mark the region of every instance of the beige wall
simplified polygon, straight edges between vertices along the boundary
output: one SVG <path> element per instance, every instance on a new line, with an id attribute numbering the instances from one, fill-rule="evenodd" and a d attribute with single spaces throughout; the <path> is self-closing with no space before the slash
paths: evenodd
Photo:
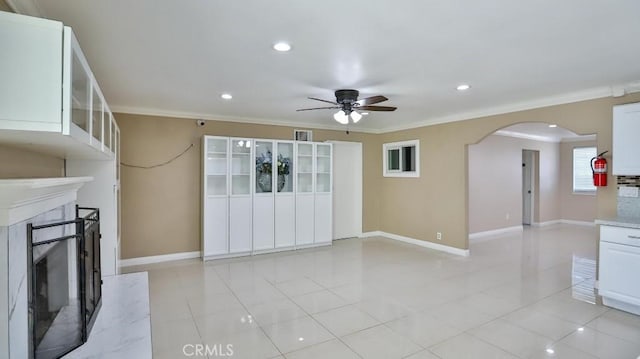
<path id="1" fill-rule="evenodd" d="M 596 141 L 582 141 L 580 142 L 563 142 L 560 146 L 560 153 L 562 165 L 560 173 L 561 199 L 561 207 L 562 219 L 582 221 L 587 221 L 591 222 L 595 220 L 597 208 L 596 196 L 585 194 L 573 194 L 573 148 L 577 147 L 596 146 Z"/>
<path id="2" fill-rule="evenodd" d="M 13 12 L 13 11 L 4 0 L 0 0 L 0 11 L 2 11 Z"/>
<path id="3" fill-rule="evenodd" d="M 200 250 L 200 186 L 201 138 L 203 134 L 226 136 L 258 138 L 293 139 L 293 131 L 291 127 L 235 123 L 209 120 L 204 127 L 197 127 L 195 120 L 122 114 L 116 114 L 121 131 L 121 144 L 122 162 L 137 165 L 148 165 L 160 163 L 183 151 L 192 142 L 195 146 L 182 157 L 169 165 L 153 169 L 142 169 L 122 167 L 121 187 L 122 191 L 122 258 L 129 258 Z M 362 142 L 363 146 L 363 204 L 363 231 L 377 230 L 380 199 L 378 195 L 382 156 L 381 145 L 375 135 L 352 132 L 348 135 L 342 131 L 313 130 L 314 141 L 336 140 Z"/>
<path id="4" fill-rule="evenodd" d="M 54 157 L 45 155 L 38 153 L 26 151 L 23 149 L 8 147 L 0 145 L 0 178 L 6 179 L 13 178 L 26 178 L 35 177 L 39 178 L 50 177 L 59 177 L 64 176 L 64 160 Z"/>
<path id="5" fill-rule="evenodd" d="M 378 230 L 459 248 L 468 248 L 468 229 L 467 146 L 477 143 L 498 129 L 521 122 L 541 122 L 554 123 L 580 134 L 597 134 L 598 149 L 611 149 L 612 105 L 640 101 L 640 93 L 619 98 L 605 98 L 419 128 L 377 135 L 314 130 L 314 140 L 321 141 L 331 139 L 363 142 L 364 155 L 363 198 L 363 232 Z M 123 168 L 122 181 L 123 226 L 122 253 L 125 258 L 199 250 L 200 216 L 200 141 L 202 134 L 292 139 L 292 128 L 214 121 L 210 121 L 204 128 L 198 128 L 192 120 L 118 114 L 117 118 L 122 132 L 122 160 L 127 163 L 146 165 L 161 162 L 180 152 L 192 142 L 196 147 L 178 161 L 161 168 L 149 170 Z M 381 165 L 382 143 L 413 139 L 421 139 L 421 178 L 383 178 Z M 615 185 L 598 189 L 596 216 L 610 216 L 616 214 L 616 194 Z M 442 241 L 435 240 L 436 231 L 444 233 Z"/>
<path id="6" fill-rule="evenodd" d="M 561 162 L 560 161 L 559 144 L 496 135 L 492 135 L 487 137 L 479 143 L 468 146 L 469 176 L 469 232 L 474 233 L 522 225 L 522 150 L 533 150 L 538 151 L 538 166 L 537 174 L 539 181 L 536 187 L 538 198 L 536 205 L 536 211 L 535 222 L 542 222 L 556 219 L 560 219 L 559 186 Z"/>
<path id="7" fill-rule="evenodd" d="M 459 248 L 468 248 L 468 234 L 467 210 L 468 206 L 467 183 L 467 145 L 477 143 L 486 136 L 501 128 L 517 123 L 528 122 L 540 122 L 555 123 L 578 134 L 597 134 L 598 149 L 611 149 L 612 105 L 640 101 L 640 93 L 618 98 L 605 98 L 523 111 L 413 129 L 384 134 L 380 136 L 382 143 L 414 139 L 421 139 L 421 177 L 416 179 L 392 178 L 381 178 L 381 195 L 383 205 L 379 208 L 380 230 L 418 239 L 430 241 Z M 614 185 L 599 189 L 596 197 L 597 205 L 596 216 L 611 216 L 616 214 L 616 190 Z M 435 240 L 435 234 L 438 230 L 443 233 L 442 241 Z M 609 182 L 613 183 L 614 178 L 610 175 Z"/>

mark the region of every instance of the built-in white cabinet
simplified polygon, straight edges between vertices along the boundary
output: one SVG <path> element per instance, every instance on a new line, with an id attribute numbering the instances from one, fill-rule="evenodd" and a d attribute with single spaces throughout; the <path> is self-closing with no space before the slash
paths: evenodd
<path id="1" fill-rule="evenodd" d="M 230 138 L 231 170 L 230 174 L 231 184 L 231 193 L 229 199 L 229 253 L 233 254 L 242 253 L 250 253 L 252 250 L 252 208 L 253 204 L 251 184 L 252 184 L 252 172 L 251 168 L 252 156 L 252 140 L 246 139 Z"/>
<path id="2" fill-rule="evenodd" d="M 640 175 L 640 156 L 637 155 L 640 153 L 640 141 L 638 141 L 638 134 L 640 134 L 640 103 L 634 103 L 630 104 L 613 106 L 613 148 L 612 175 Z"/>
<path id="3" fill-rule="evenodd" d="M 203 181 L 203 206 L 202 211 L 203 215 L 202 222 L 203 227 L 202 250 L 203 257 L 208 257 L 221 255 L 225 255 L 229 253 L 228 229 L 229 225 L 228 221 L 229 193 L 228 173 L 229 169 L 228 147 L 229 139 L 227 138 L 205 137 L 203 141 L 203 172 L 204 176 Z"/>
<path id="4" fill-rule="evenodd" d="M 278 140 L 203 136 L 203 159 L 202 254 L 204 259 L 208 259 L 251 254 L 313 246 L 331 244 L 332 236 L 331 212 L 332 208 L 332 158 L 332 144 Z"/>
<path id="5" fill-rule="evenodd" d="M 0 11 L 0 80 L 0 144 L 43 153 L 65 159 L 65 176 L 89 176 L 95 179 L 78 191 L 77 202 L 82 207 L 99 208 L 101 219 L 101 263 L 103 276 L 118 274 L 120 251 L 120 134 L 118 126 L 71 28 L 57 21 L 31 17 Z"/>
<path id="6" fill-rule="evenodd" d="M 92 72 L 70 27 L 65 27 L 61 22 L 4 12 L 0 12 L 0 47 L 4 50 L 0 60 L 0 77 L 2 81 L 0 88 L 0 142 L 6 145 L 29 146 L 30 150 L 39 151 L 65 158 L 106 160 L 115 158 L 114 141 L 117 125 Z"/>
<path id="7" fill-rule="evenodd" d="M 314 204 L 315 200 L 314 191 L 314 144 L 307 142 L 298 142 L 296 156 L 297 160 L 296 177 L 296 196 L 295 200 L 296 212 L 295 220 L 296 226 L 296 245 L 309 245 L 314 243 L 314 231 L 315 211 Z"/>
<path id="8" fill-rule="evenodd" d="M 277 180 L 277 161 L 274 155 L 274 142 L 266 140 L 254 140 L 255 156 L 255 181 L 253 200 L 253 249 L 256 251 L 272 249 L 275 247 L 275 209 L 274 184 Z"/>
<path id="9" fill-rule="evenodd" d="M 640 315 L 640 287 L 637 283 L 640 272 L 640 229 L 601 225 L 600 230 L 599 265 L 599 293 L 603 298 L 603 303 L 608 306 L 634 313 Z"/>
<path id="10" fill-rule="evenodd" d="M 295 145 L 293 141 L 276 141 L 275 156 L 277 165 L 277 169 L 275 200 L 275 208 L 274 212 L 275 218 L 275 248 L 290 248 L 295 246 L 296 232 L 295 218 L 296 214 L 295 209 L 294 174 L 295 162 Z"/>
<path id="11" fill-rule="evenodd" d="M 314 184 L 315 188 L 314 195 L 314 243 L 328 243 L 332 241 L 332 153 L 332 144 L 316 143 L 315 145 L 314 169 L 315 179 Z"/>

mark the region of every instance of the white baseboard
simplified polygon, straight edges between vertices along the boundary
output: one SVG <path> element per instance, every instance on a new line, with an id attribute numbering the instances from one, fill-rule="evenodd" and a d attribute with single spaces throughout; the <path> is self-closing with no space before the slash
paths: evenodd
<path id="1" fill-rule="evenodd" d="M 544 227 L 548 226 L 562 223 L 562 220 L 558 219 L 557 220 L 553 220 L 541 222 L 535 222 L 530 225 L 533 227 Z"/>
<path id="2" fill-rule="evenodd" d="M 469 240 L 476 240 L 482 238 L 494 236 L 502 234 L 518 232 L 523 232 L 523 228 L 522 224 L 517 226 L 508 227 L 479 232 L 469 233 Z"/>
<path id="3" fill-rule="evenodd" d="M 120 260 L 120 267 L 127 267 L 139 265 L 143 265 L 171 261 L 189 259 L 198 258 L 202 255 L 200 251 L 196 251 L 192 252 L 185 252 L 162 255 L 141 257 Z"/>
<path id="4" fill-rule="evenodd" d="M 463 256 L 469 256 L 469 249 L 461 249 L 431 242 L 412 238 L 390 233 L 385 232 L 381 231 L 374 231 L 372 232 L 366 232 L 362 234 L 361 238 L 377 236 L 380 236 L 395 240 L 401 241 L 407 243 L 416 245 L 427 248 L 445 252 L 452 254 Z"/>
<path id="5" fill-rule="evenodd" d="M 567 224 L 578 225 L 595 227 L 596 225 L 594 221 L 587 221 L 573 220 L 563 219 L 562 218 L 561 223 Z"/>
<path id="6" fill-rule="evenodd" d="M 543 227 L 551 225 L 560 224 L 570 224 L 574 225 L 591 226 L 595 226 L 595 222 L 574 220 L 564 219 L 560 219 L 556 220 L 551 220 L 549 221 L 532 223 L 532 226 L 537 227 Z"/>

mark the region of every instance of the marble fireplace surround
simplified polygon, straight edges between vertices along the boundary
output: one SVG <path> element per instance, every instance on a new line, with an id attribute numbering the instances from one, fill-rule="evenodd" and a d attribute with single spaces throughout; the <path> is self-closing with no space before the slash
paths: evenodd
<path id="1" fill-rule="evenodd" d="M 53 220 L 66 220 L 75 218 L 75 206 L 78 189 L 87 182 L 92 181 L 93 177 L 65 177 L 63 178 L 16 179 L 0 180 L 0 358 L 27 358 L 29 354 L 28 305 L 26 279 L 28 265 L 26 253 L 27 242 L 26 223 L 40 224 Z"/>

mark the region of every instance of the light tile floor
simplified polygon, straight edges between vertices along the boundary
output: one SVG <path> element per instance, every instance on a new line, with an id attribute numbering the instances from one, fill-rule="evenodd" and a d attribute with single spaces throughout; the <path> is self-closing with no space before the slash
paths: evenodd
<path id="1" fill-rule="evenodd" d="M 233 344 L 233 358 L 413 358 L 637 358 L 640 354 L 640 317 L 595 304 L 597 300 L 593 291 L 596 251 L 596 229 L 582 226 L 557 225 L 543 228 L 528 228 L 521 234 L 502 235 L 471 243 L 471 257 L 464 258 L 383 238 L 338 240 L 330 247 L 207 262 L 192 260 L 128 268 L 128 272 L 145 270 L 149 272 L 153 348 L 155 359 L 185 357 L 184 346 L 189 357 L 194 357 L 196 343 L 209 346 L 209 358 L 221 358 L 227 344 Z"/>

